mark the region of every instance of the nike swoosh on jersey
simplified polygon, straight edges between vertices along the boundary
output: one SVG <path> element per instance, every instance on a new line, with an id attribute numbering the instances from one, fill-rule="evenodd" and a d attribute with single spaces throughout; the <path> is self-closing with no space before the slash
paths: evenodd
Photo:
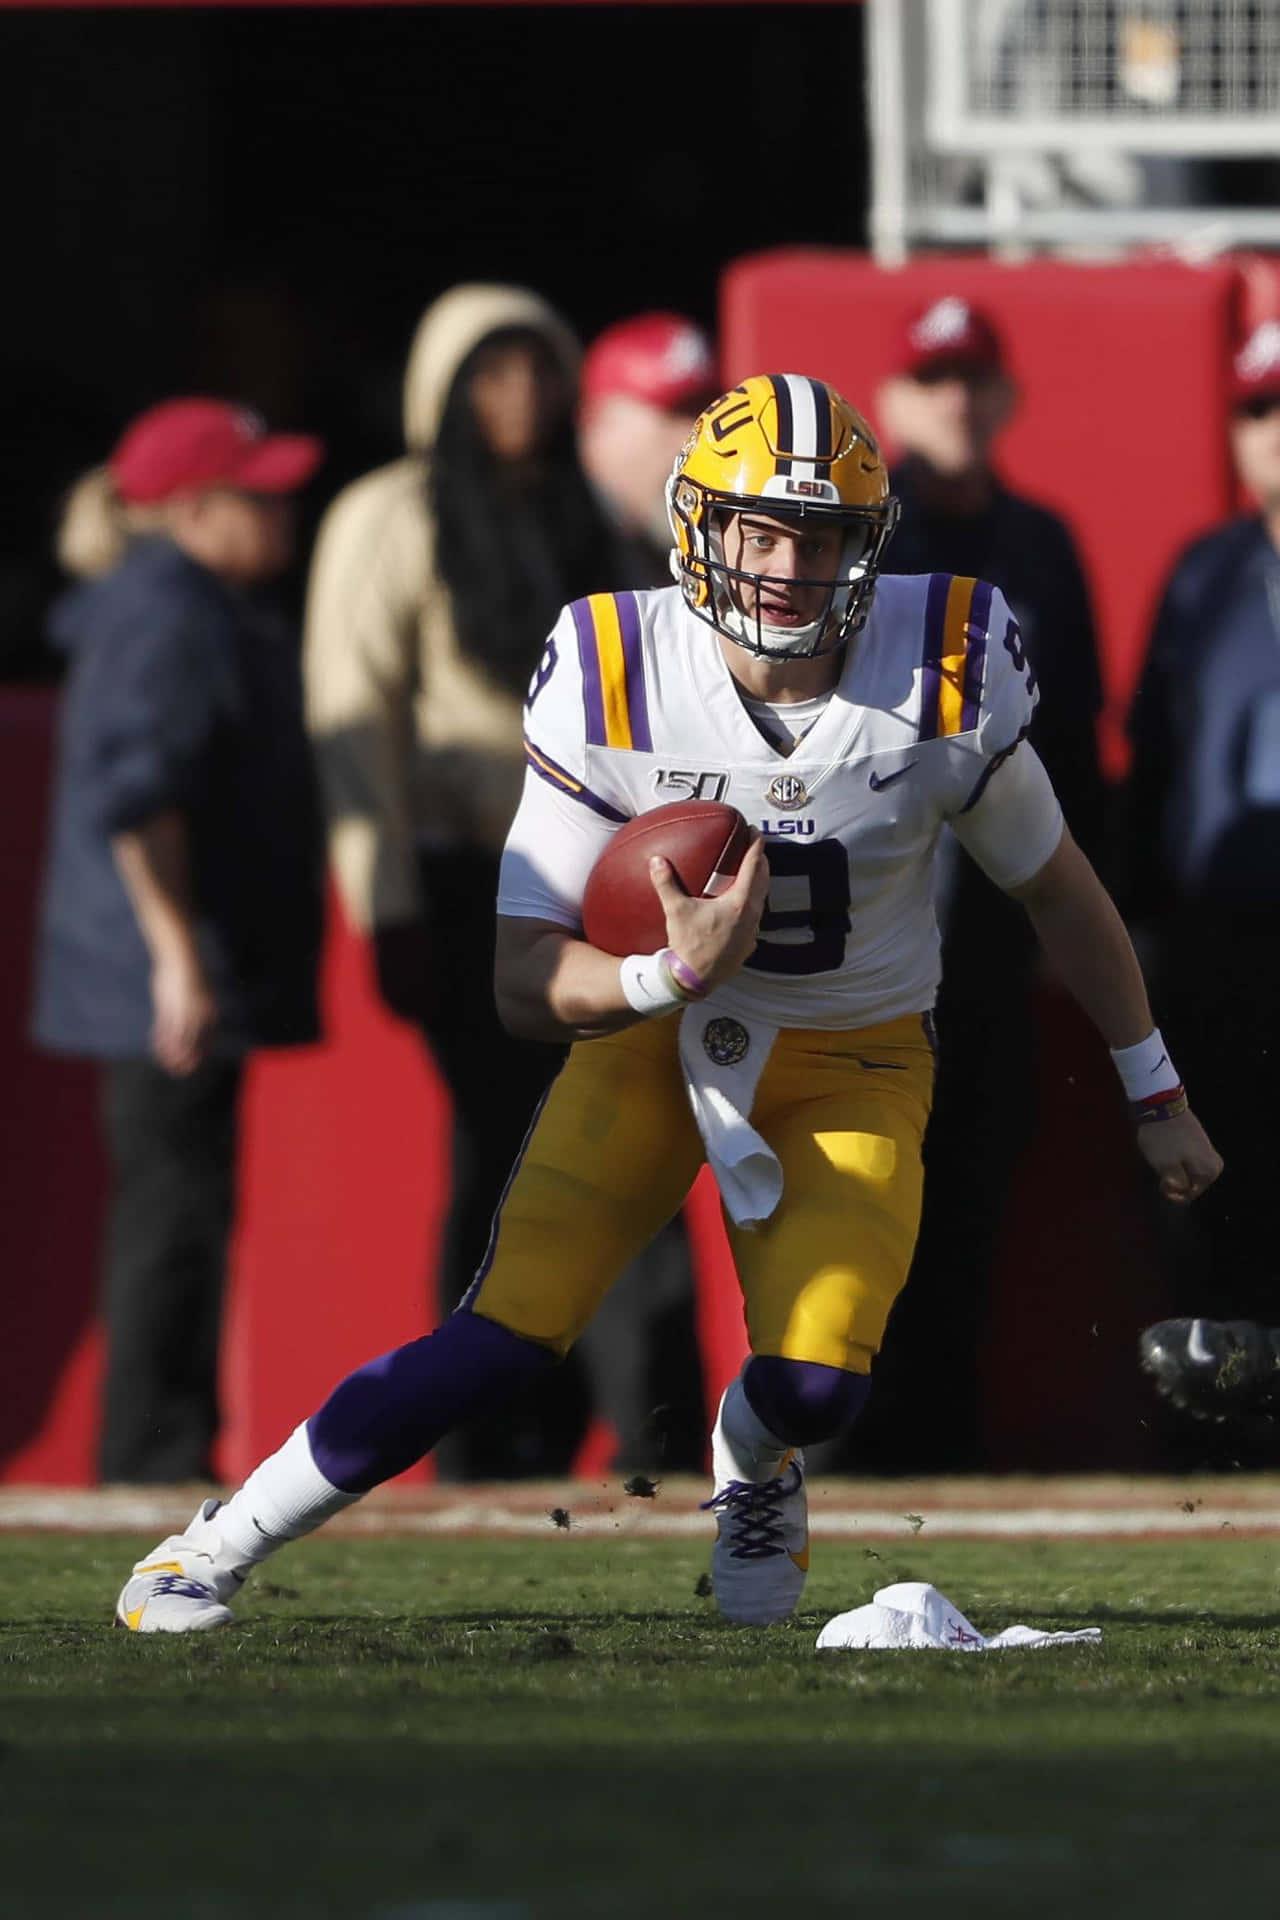
<path id="1" fill-rule="evenodd" d="M 869 777 L 869 785 L 872 791 L 879 792 L 901 778 L 919 763 L 914 760 L 887 774 L 882 775 L 873 769 Z"/>

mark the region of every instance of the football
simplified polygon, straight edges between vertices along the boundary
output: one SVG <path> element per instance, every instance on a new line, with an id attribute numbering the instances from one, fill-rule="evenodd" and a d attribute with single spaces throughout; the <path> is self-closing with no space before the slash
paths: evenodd
<path id="1" fill-rule="evenodd" d="M 739 810 L 719 802 L 692 800 L 665 805 L 642 814 L 619 829 L 589 874 L 583 901 L 583 930 L 589 943 L 616 956 L 653 952 L 667 946 L 665 917 L 648 869 L 648 860 L 657 854 L 668 858 L 689 895 L 715 895 L 731 882 L 750 844 L 750 830 Z"/>

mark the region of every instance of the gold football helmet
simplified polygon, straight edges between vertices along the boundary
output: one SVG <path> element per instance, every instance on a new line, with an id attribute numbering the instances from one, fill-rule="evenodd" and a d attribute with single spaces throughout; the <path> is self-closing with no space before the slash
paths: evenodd
<path id="1" fill-rule="evenodd" d="M 874 433 L 863 417 L 829 384 L 804 375 L 754 375 L 715 401 L 700 415 L 666 486 L 668 518 L 674 542 L 672 570 L 690 610 L 737 644 L 766 658 L 809 657 L 835 648 L 860 629 L 869 612 L 883 553 L 898 518 L 898 501 L 890 494 L 886 468 Z M 795 582 L 798 586 L 830 589 L 821 616 L 800 628 L 770 628 L 760 615 L 759 575 L 727 563 L 723 535 L 728 518 L 745 510 L 788 520 L 836 522 L 844 528 L 844 546 L 835 579 Z M 735 585 L 755 585 L 755 614 L 744 613 Z"/>

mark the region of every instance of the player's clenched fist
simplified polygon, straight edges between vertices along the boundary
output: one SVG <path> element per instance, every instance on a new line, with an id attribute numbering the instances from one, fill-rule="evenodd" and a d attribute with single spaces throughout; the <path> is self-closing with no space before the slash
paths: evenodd
<path id="1" fill-rule="evenodd" d="M 1215 1181 L 1223 1170 L 1223 1162 L 1195 1115 L 1188 1111 L 1166 1122 L 1139 1127 L 1137 1141 L 1139 1149 L 1157 1177 L 1160 1192 L 1164 1198 L 1178 1204 L 1185 1204 L 1195 1199 Z"/>

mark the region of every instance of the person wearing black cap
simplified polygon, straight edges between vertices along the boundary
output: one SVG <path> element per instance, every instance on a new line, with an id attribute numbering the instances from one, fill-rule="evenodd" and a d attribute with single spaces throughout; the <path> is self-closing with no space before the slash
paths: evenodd
<path id="1" fill-rule="evenodd" d="M 1121 903 L 1149 958 L 1171 1045 L 1191 1059 L 1207 1122 L 1222 1139 L 1230 1174 L 1192 1231 L 1167 1219 L 1175 1313 L 1199 1316 L 1165 1322 L 1143 1341 L 1143 1363 L 1172 1397 L 1224 1414 L 1273 1411 L 1274 1353 L 1266 1335 L 1230 1323 L 1280 1320 L 1273 1204 L 1275 1139 L 1270 1073 L 1280 1054 L 1275 982 L 1280 971 L 1280 318 L 1258 324 L 1233 358 L 1228 383 L 1230 448 L 1236 475 L 1254 508 L 1187 544 L 1174 562 L 1160 601 L 1128 726 L 1134 754 L 1126 790 L 1125 826 L 1129 857 Z M 1230 1427 L 1173 1425 L 1167 1439 L 1175 1464 L 1275 1464 L 1274 1423 Z"/>
<path id="2" fill-rule="evenodd" d="M 293 547 L 294 498 L 319 467 L 325 449 L 312 437 L 270 434 L 250 411 L 216 399 L 163 401 L 131 423 L 105 465 L 82 478 L 69 496 L 59 530 L 58 560 L 83 582 L 54 604 L 50 636 L 70 657 L 60 715 L 51 829 L 40 916 L 33 1039 L 46 1050 L 101 1062 L 101 1111 L 112 1176 L 102 1287 L 108 1350 L 97 1463 L 103 1481 L 162 1483 L 209 1477 L 218 1422 L 217 1367 L 243 1062 L 251 1048 L 303 1044 L 317 1039 L 316 972 L 322 925 L 322 836 L 301 704 L 297 641 L 254 591 L 287 568 Z"/>
<path id="3" fill-rule="evenodd" d="M 938 1005 L 939 1071 L 927 1148 L 924 1214 L 911 1278 L 890 1325 L 871 1406 L 858 1434 L 859 1460 L 887 1471 L 961 1470 L 981 1465 L 976 1358 L 1013 1164 L 1033 1125 L 1035 949 L 1019 916 L 951 836 L 945 836 L 939 860 L 938 914 L 944 940 L 942 985 Z M 1083 567 L 1070 530 L 1057 513 L 1012 491 L 1001 478 L 992 451 L 1020 402 L 1004 342 L 992 316 L 958 295 L 948 295 L 913 313 L 901 327 L 892 374 L 877 396 L 880 421 L 898 456 L 890 478 L 902 505 L 893 556 L 895 571 L 982 577 L 1000 586 L 1018 623 L 1021 644 L 1043 693 L 1029 735 L 1050 773 L 1074 835 L 1095 861 L 1101 848 L 1104 793 L 1096 733 L 1102 694 L 1093 609 Z"/>

